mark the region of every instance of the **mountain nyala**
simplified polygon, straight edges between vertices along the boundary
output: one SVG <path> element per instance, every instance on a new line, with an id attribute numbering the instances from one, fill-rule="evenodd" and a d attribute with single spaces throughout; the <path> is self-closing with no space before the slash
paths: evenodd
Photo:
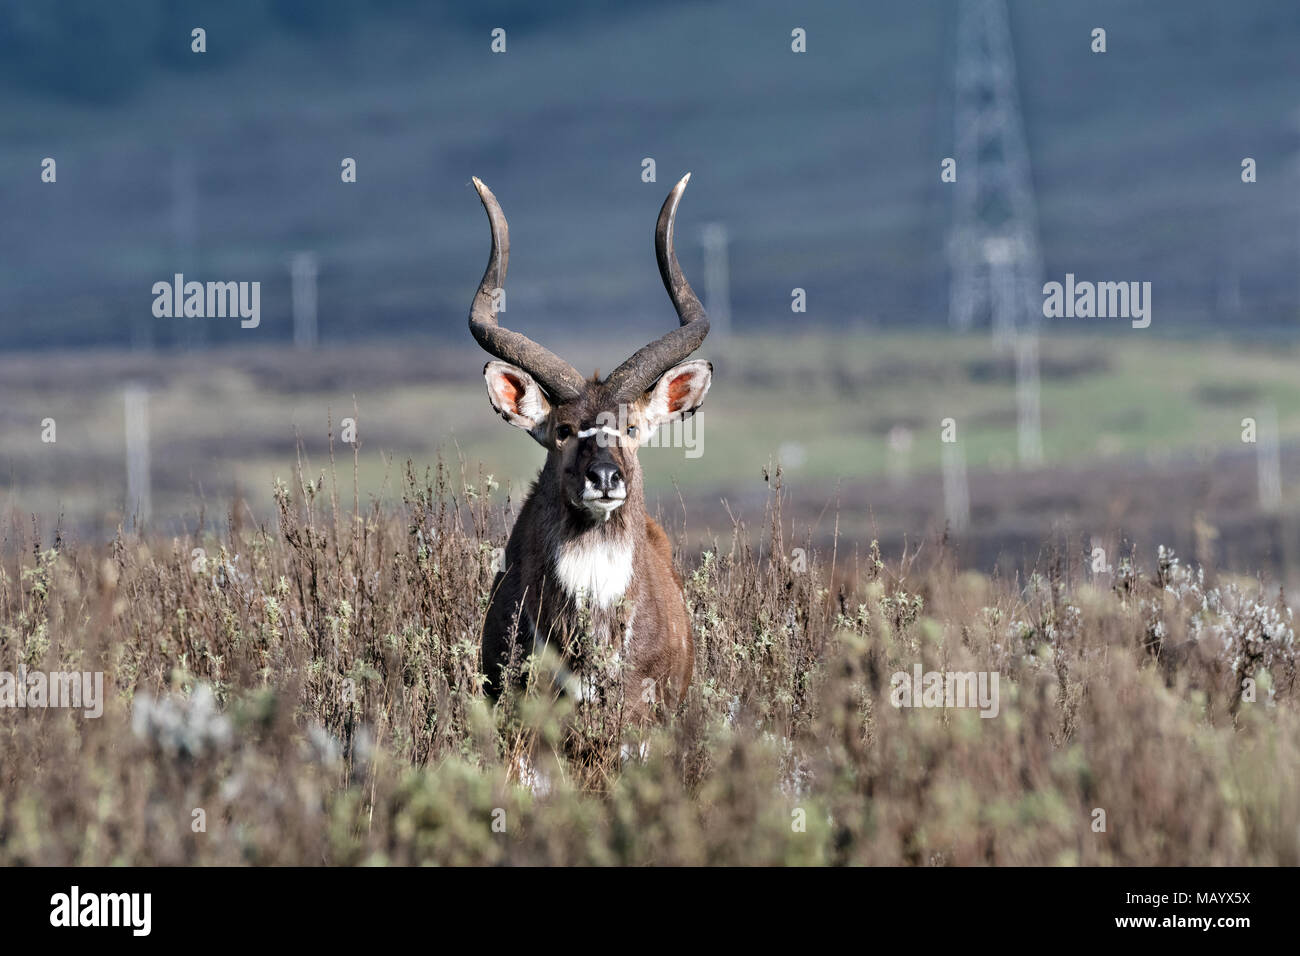
<path id="1" fill-rule="evenodd" d="M 472 335 L 493 358 L 483 369 L 492 408 L 546 449 L 546 461 L 521 508 L 505 549 L 504 565 L 495 578 L 483 630 L 482 661 L 490 697 L 498 698 L 507 680 L 519 681 L 520 663 L 549 646 L 561 659 L 560 691 L 579 696 L 595 693 L 596 686 L 622 688 L 625 711 L 642 722 L 662 714 L 682 697 L 693 678 L 694 644 L 682 583 L 673 566 L 670 543 L 663 529 L 647 515 L 638 450 L 657 428 L 688 417 L 700 407 L 711 384 L 712 365 L 705 360 L 686 360 L 704 341 L 710 326 L 704 309 L 682 273 L 674 248 L 674 222 L 689 174 L 671 190 L 658 217 L 654 240 L 659 269 L 680 325 L 639 350 L 606 377 L 584 378 L 569 364 L 529 338 L 499 324 L 496 304 L 506 279 L 509 250 L 508 223 L 494 194 L 477 177 L 473 181 L 488 217 L 492 240 L 488 265 L 473 301 L 469 321 Z"/>

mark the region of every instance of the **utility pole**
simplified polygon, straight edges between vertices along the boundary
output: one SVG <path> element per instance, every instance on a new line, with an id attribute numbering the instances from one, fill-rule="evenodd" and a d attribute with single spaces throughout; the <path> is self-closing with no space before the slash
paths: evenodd
<path id="1" fill-rule="evenodd" d="M 148 394 L 144 386 L 131 382 L 124 390 L 125 448 L 127 483 L 125 514 L 128 518 L 134 512 L 138 528 L 146 525 L 151 515 L 150 445 L 149 439 Z"/>
<path id="2" fill-rule="evenodd" d="M 317 312 L 317 287 L 318 261 L 314 251 L 296 252 L 290 259 L 290 268 L 294 344 L 297 348 L 311 349 L 316 346 L 318 339 Z"/>
<path id="3" fill-rule="evenodd" d="M 968 529 L 970 521 L 970 501 L 965 458 L 964 452 L 959 442 L 941 444 L 941 458 L 945 515 L 950 530 L 955 534 L 963 533 Z"/>
<path id="4" fill-rule="evenodd" d="M 1276 407 L 1269 405 L 1263 408 L 1259 414 L 1256 446 L 1257 458 L 1257 472 L 1259 501 L 1261 510 L 1268 513 L 1275 513 L 1280 509 L 1282 494 L 1279 434 Z"/>
<path id="5" fill-rule="evenodd" d="M 1043 451 L 1041 433 L 1040 385 L 1038 343 L 1038 335 L 1032 332 L 1026 332 L 1015 336 L 1014 343 L 1016 358 L 1016 395 L 1018 430 L 1018 454 L 1021 467 L 1036 467 L 1043 463 Z"/>

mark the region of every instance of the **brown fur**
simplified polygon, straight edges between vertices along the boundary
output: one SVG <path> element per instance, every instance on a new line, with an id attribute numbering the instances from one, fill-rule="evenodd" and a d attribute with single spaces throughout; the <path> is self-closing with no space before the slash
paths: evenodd
<path id="1" fill-rule="evenodd" d="M 506 548 L 504 569 L 496 578 L 483 632 L 483 663 L 492 697 L 500 695 L 511 659 L 518 663 L 535 651 L 537 642 L 550 644 L 574 675 L 585 673 L 592 644 L 603 645 L 621 653 L 624 701 L 634 717 L 644 719 L 675 705 L 690 685 L 694 664 L 694 645 L 681 578 L 674 569 L 669 539 L 661 527 L 646 514 L 636 440 L 624 434 L 603 446 L 593 437 L 579 438 L 578 433 L 617 416 L 617 406 L 603 384 L 593 378 L 578 399 L 553 408 L 536 438 L 548 449 L 547 460 L 522 507 Z M 603 608 L 567 592 L 556 569 L 556 554 L 559 547 L 631 549 L 631 576 L 620 601 Z M 627 495 L 624 503 L 605 520 L 591 517 L 581 506 L 582 477 L 593 461 L 604 454 L 621 472 Z M 623 414 L 633 429 L 644 428 L 651 391 Z M 495 394 L 494 403 L 520 401 L 513 381 Z M 681 385 L 671 380 L 664 387 L 680 398 Z"/>
<path id="2" fill-rule="evenodd" d="M 661 207 L 655 230 L 655 250 L 662 280 L 677 313 L 680 325 L 638 350 L 602 381 L 597 375 L 586 381 L 572 366 L 536 342 L 499 324 L 497 293 L 504 286 L 510 248 L 507 219 L 491 190 L 476 177 L 472 180 L 488 216 L 492 239 L 489 261 L 470 309 L 469 330 L 494 360 L 483 371 L 494 410 L 548 450 L 546 462 L 525 501 L 506 548 L 504 569 L 496 577 L 484 625 L 482 662 L 490 695 L 498 698 L 507 680 L 517 680 L 525 659 L 548 646 L 558 651 L 564 663 L 560 685 L 584 697 L 609 683 L 595 669 L 606 666 L 621 679 L 624 705 L 643 720 L 675 704 L 689 687 L 694 665 L 694 646 L 681 579 L 675 572 L 666 535 L 646 514 L 637 451 L 642 436 L 696 412 L 708 390 L 713 366 L 702 360 L 683 361 L 702 345 L 710 326 L 703 307 L 683 275 L 672 244 L 676 209 L 691 175 L 679 180 Z"/>

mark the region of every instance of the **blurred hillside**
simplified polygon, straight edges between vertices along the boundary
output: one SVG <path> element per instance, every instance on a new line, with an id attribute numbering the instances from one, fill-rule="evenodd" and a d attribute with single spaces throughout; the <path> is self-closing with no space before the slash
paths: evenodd
<path id="1" fill-rule="evenodd" d="M 0 35 L 0 347 L 12 350 L 112 344 L 146 347 L 288 339 L 288 255 L 303 248 L 320 255 L 321 336 L 324 342 L 421 333 L 456 341 L 486 253 L 486 224 L 467 181 L 478 174 L 501 196 L 515 233 L 509 304 L 519 326 L 540 335 L 600 330 L 614 361 L 671 316 L 654 268 L 650 227 L 668 185 L 687 169 L 696 173 L 679 227 L 687 272 L 700 275 L 699 229 L 714 220 L 729 227 L 734 322 L 747 329 L 790 322 L 790 289 L 808 289 L 807 324 L 941 326 L 947 318 L 945 235 L 951 207 L 938 162 L 952 152 L 953 0 L 917 0 L 904 4 L 650 2 L 629 6 L 508 2 L 427 5 L 414 0 L 54 3 L 1 0 Z M 1300 6 L 1253 0 L 1133 4 L 1122 0 L 1063 5 L 1011 0 L 1011 21 L 1039 208 L 1046 274 L 1152 281 L 1155 334 L 1219 331 L 1289 334 L 1297 314 L 1297 95 Z M 231 322 L 153 319 L 150 285 L 179 271 L 193 278 L 263 281 L 262 327 L 244 332 Z M 1247 187 L 1238 178 L 1243 155 L 1257 159 L 1260 181 Z M 1109 53 L 1089 52 L 1089 30 L 1108 29 Z M 1240 290 L 1240 307 L 1221 308 L 1224 275 Z M 189 30 L 206 27 L 208 53 L 191 54 Z M 808 30 L 809 53 L 790 52 L 792 27 Z M 40 160 L 57 158 L 58 184 L 40 182 Z M 358 183 L 340 183 L 342 157 L 358 160 Z M 507 29 L 507 53 L 490 53 L 492 28 Z M 641 158 L 657 160 L 658 183 L 641 182 Z"/>

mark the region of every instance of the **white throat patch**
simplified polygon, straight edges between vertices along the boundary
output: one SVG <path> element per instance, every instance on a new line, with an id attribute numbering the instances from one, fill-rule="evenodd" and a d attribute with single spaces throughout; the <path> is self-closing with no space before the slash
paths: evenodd
<path id="1" fill-rule="evenodd" d="M 633 567 L 633 551 L 631 543 L 569 541 L 560 543 L 556 548 L 553 557 L 555 572 L 563 588 L 570 596 L 582 600 L 589 600 L 598 607 L 609 608 L 624 594 L 631 579 Z"/>

